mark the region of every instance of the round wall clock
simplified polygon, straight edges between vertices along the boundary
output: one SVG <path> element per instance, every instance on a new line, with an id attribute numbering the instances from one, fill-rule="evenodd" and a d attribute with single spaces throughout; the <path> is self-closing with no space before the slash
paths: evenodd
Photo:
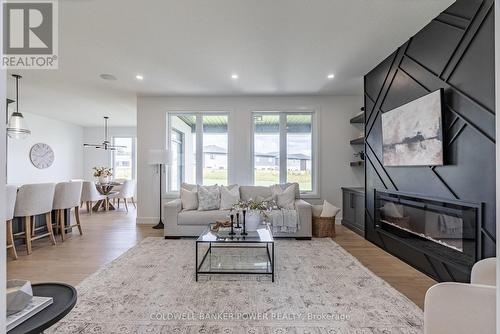
<path id="1" fill-rule="evenodd" d="M 32 163 L 36 168 L 41 169 L 45 169 L 49 167 L 53 164 L 55 157 L 54 152 L 50 146 L 44 143 L 37 143 L 32 146 L 30 150 L 30 159 Z"/>

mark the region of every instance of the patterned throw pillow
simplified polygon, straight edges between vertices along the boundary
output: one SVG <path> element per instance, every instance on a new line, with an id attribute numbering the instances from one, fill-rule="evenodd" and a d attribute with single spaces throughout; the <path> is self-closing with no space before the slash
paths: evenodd
<path id="1" fill-rule="evenodd" d="M 239 186 L 237 185 L 231 185 L 227 187 L 223 186 L 220 187 L 220 194 L 221 198 L 220 203 L 220 209 L 223 210 L 230 210 L 234 204 L 236 204 L 239 202 L 240 198 Z"/>
<path id="2" fill-rule="evenodd" d="M 216 186 L 198 186 L 198 211 L 218 210 L 220 205 L 220 191 L 219 186 L 215 185 Z"/>

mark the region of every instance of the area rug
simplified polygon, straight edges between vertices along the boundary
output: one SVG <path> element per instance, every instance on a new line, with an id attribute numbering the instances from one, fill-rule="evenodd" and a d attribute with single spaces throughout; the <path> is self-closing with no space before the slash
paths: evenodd
<path id="1" fill-rule="evenodd" d="M 195 282 L 194 240 L 165 240 L 161 238 L 147 238 L 77 286 L 78 302 L 74 309 L 60 322 L 50 329 L 48 333 L 186 333 L 298 333 L 365 334 L 369 333 L 404 334 L 423 333 L 423 311 L 408 299 L 370 271 L 331 239 L 314 239 L 310 241 L 276 240 L 276 278 L 274 284 L 267 276 L 235 276 L 215 275 L 201 278 Z"/>

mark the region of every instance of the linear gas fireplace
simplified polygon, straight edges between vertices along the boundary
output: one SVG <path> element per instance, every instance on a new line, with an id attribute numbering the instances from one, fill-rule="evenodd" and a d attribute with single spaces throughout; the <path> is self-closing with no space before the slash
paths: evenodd
<path id="1" fill-rule="evenodd" d="M 387 191 L 379 191 L 375 190 L 376 210 L 375 228 L 386 233 L 392 234 L 407 244 L 423 252 L 444 258 L 448 262 L 469 266 L 476 262 L 480 241 L 478 237 L 479 222 L 481 221 L 481 205 L 467 202 L 438 199 Z"/>

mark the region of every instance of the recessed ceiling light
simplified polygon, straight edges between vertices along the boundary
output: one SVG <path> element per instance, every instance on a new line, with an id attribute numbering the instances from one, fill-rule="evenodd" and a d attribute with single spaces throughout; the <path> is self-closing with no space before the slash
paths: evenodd
<path id="1" fill-rule="evenodd" d="M 237 80 L 239 78 L 238 74 L 232 74 L 231 77 L 233 80 Z"/>
<path id="2" fill-rule="evenodd" d="M 145 78 L 141 75 L 140 74 L 136 75 L 136 79 L 141 81 Z"/>
<path id="3" fill-rule="evenodd" d="M 329 75 L 328 73 L 327 78 L 331 80 L 332 79 L 336 76 L 332 73 L 330 74 Z"/>
<path id="4" fill-rule="evenodd" d="M 117 79 L 114 75 L 110 74 L 102 73 L 104 74 L 100 74 L 99 77 L 104 80 L 108 80 L 113 81 L 117 80 Z"/>

